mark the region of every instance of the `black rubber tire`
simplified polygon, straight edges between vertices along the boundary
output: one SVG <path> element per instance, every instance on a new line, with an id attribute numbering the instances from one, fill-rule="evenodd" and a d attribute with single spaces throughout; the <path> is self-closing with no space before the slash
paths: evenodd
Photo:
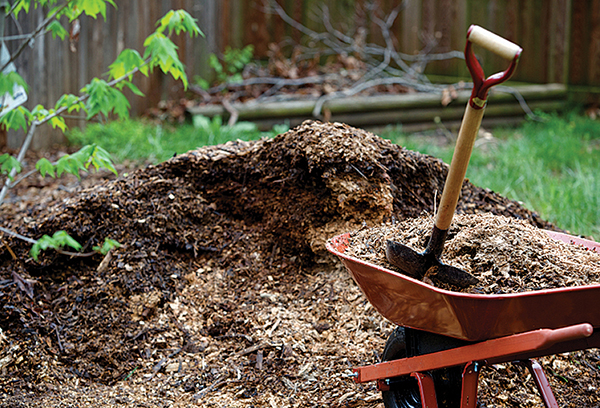
<path id="1" fill-rule="evenodd" d="M 392 332 L 387 341 L 382 356 L 382 361 L 388 361 L 430 353 L 460 346 L 467 343 L 450 338 L 406 328 L 399 326 Z M 460 398 L 462 383 L 462 373 L 463 367 L 451 367 L 451 368 L 436 370 L 431 373 L 435 385 L 438 407 L 443 408 L 449 408 L 460 407 Z M 382 392 L 383 401 L 386 408 L 422 408 L 417 380 L 408 376 L 391 380 L 389 391 Z"/>
<path id="2" fill-rule="evenodd" d="M 420 408 L 422 407 L 417 380 L 411 377 L 406 377 L 398 381 L 394 381 L 389 391 L 382 391 L 382 396 L 385 408 Z M 388 361 L 400 359 L 408 357 L 410 354 L 407 349 L 407 345 L 406 332 L 404 327 L 399 326 L 392 332 L 387 341 L 382 356 L 382 361 Z"/>

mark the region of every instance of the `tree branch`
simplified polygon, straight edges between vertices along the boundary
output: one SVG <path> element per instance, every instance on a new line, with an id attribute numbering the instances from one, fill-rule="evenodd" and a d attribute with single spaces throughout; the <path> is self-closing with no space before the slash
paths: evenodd
<path id="1" fill-rule="evenodd" d="M 11 63 L 20 55 L 33 39 L 34 39 L 39 35 L 41 31 L 45 29 L 56 16 L 58 14 L 67 7 L 72 0 L 68 0 L 65 4 L 49 16 L 37 27 L 35 31 L 30 34 L 25 41 L 23 41 L 17 50 L 5 64 L 0 68 L 0 72 L 3 72 L 6 67 Z"/>
<path id="2" fill-rule="evenodd" d="M 3 227 L 0 227 L 0 231 L 6 234 L 22 240 L 29 243 L 34 244 L 36 244 L 38 241 L 20 234 L 11 230 L 7 229 Z"/>
<path id="3" fill-rule="evenodd" d="M 17 159 L 18 163 L 22 163 L 26 152 L 33 138 L 34 133 L 37 127 L 45 123 L 67 111 L 69 107 L 85 101 L 89 98 L 90 94 L 83 94 L 72 104 L 68 106 L 64 106 L 58 109 L 54 112 L 41 119 L 37 119 L 33 120 L 21 147 Z M 139 71 L 144 66 L 150 62 L 150 58 L 147 58 L 140 66 L 133 69 L 119 78 L 117 78 L 107 83 L 108 86 L 112 87 Z M 1 191 L 0 192 L 0 206 L 3 202 L 9 189 L 15 185 L 9 180 L 14 177 L 17 172 L 14 167 L 9 174 Z"/>

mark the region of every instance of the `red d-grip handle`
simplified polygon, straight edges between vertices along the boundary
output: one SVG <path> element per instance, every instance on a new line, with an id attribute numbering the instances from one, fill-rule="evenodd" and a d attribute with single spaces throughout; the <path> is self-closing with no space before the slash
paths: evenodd
<path id="1" fill-rule="evenodd" d="M 467 40 L 465 50 L 465 54 L 466 64 L 473 80 L 474 85 L 469 103 L 474 109 L 481 109 L 485 107 L 488 92 L 491 87 L 499 84 L 509 79 L 515 70 L 522 51 L 521 47 L 483 28 L 476 25 L 472 25 L 467 32 Z M 472 44 L 476 44 L 486 49 L 495 53 L 503 58 L 511 61 L 510 65 L 505 71 L 494 74 L 485 79 L 484 71 L 476 58 L 472 50 Z"/>

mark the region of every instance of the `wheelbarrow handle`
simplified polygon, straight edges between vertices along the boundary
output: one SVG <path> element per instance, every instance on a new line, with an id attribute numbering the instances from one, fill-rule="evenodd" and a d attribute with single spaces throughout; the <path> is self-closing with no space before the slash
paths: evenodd
<path id="1" fill-rule="evenodd" d="M 493 86 L 505 81 L 511 76 L 515 69 L 522 50 L 519 46 L 493 33 L 478 26 L 473 25 L 468 29 L 465 51 L 465 57 L 467 65 L 473 79 L 474 86 L 460 128 L 448 175 L 444 187 L 435 223 L 435 227 L 442 231 L 448 230 L 452 221 L 474 144 L 483 116 L 486 104 L 488 90 Z M 472 44 L 476 44 L 493 52 L 506 59 L 511 60 L 511 63 L 506 71 L 495 74 L 485 80 L 484 73 L 472 50 Z"/>

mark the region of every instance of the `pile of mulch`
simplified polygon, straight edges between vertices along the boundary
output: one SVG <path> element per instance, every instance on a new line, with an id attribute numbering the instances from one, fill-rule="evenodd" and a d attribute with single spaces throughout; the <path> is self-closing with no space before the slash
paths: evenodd
<path id="1" fill-rule="evenodd" d="M 442 261 L 473 274 L 480 282 L 466 288 L 454 287 L 429 277 L 426 272 L 423 280 L 436 286 L 455 291 L 482 294 L 503 294 L 596 284 L 600 284 L 600 254 L 584 247 L 555 240 L 543 231 L 521 220 L 488 214 L 456 215 L 449 231 L 442 255 Z M 433 227 L 433 216 L 426 215 L 394 224 L 362 229 L 351 234 L 350 244 L 345 254 L 362 259 L 370 263 L 401 272 L 387 261 L 385 253 L 387 239 L 409 246 L 418 252 L 424 251 Z"/>
<path id="2" fill-rule="evenodd" d="M 46 204 L 25 206 L 21 216 L 4 208 L 1 215 L 4 226 L 36 238 L 63 228 L 88 249 L 111 237 L 123 245 L 104 257 L 72 258 L 47 251 L 36 263 L 28 256 L 29 247 L 20 241 L 4 235 L 0 261 L 0 407 L 38 406 L 172 406 L 235 407 L 382 406 L 374 384 L 355 385 L 349 377 L 351 367 L 376 362 L 393 327 L 374 310 L 340 264 L 324 250 L 326 240 L 339 233 L 413 218 L 434 208 L 446 176 L 448 166 L 436 159 L 403 149 L 368 132 L 341 124 L 306 123 L 270 140 L 231 143 L 199 149 L 87 189 L 77 189 Z M 599 352 L 591 350 L 542 359 L 561 406 L 597 406 Z M 533 380 L 516 366 L 488 367 L 481 378 L 480 399 L 485 406 L 533 406 L 541 402 L 533 390 Z M 519 219 L 534 226 L 553 230 L 553 226 L 517 203 L 465 181 L 458 212 L 468 214 L 483 212 Z"/>

